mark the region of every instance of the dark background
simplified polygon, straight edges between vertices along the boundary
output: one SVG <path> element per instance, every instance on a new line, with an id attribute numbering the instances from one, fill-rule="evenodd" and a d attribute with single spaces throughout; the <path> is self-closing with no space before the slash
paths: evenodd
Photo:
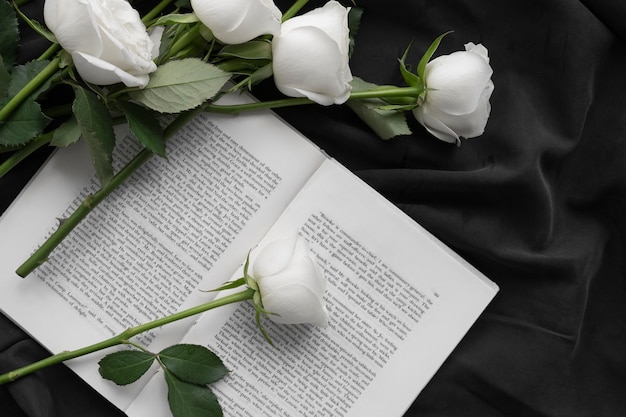
<path id="1" fill-rule="evenodd" d="M 626 220 L 626 2 L 610 0 L 444 0 L 360 0 L 356 3 L 365 10 L 351 66 L 354 75 L 378 84 L 402 84 L 397 61 L 409 43 L 414 41 L 410 61 L 414 64 L 431 41 L 445 31 L 455 31 L 444 39 L 439 54 L 462 49 L 465 42 L 483 43 L 490 51 L 494 85 L 491 116 L 484 136 L 464 141 L 459 148 L 436 140 L 412 120 L 414 135 L 381 142 L 345 106 L 284 108 L 279 114 L 498 284 L 502 290 L 412 406 L 405 416 L 617 417 L 626 415 L 626 295 L 625 283 Z M 0 388 L 0 415 L 10 417 L 116 416 L 121 414 L 64 367 L 60 365 Z M 0 315 L 0 368 L 2 372 L 45 356 L 46 352 L 8 320 Z M 41 161 L 36 156 L 0 182 L 0 210 L 4 210 Z M 46 45 L 24 32 L 22 59 L 36 57 Z M 272 84 L 266 84 L 256 91 L 260 98 L 276 97 Z M 37 19 L 42 1 L 34 1 L 23 9 Z M 278 1 L 284 11 L 290 2 Z"/>

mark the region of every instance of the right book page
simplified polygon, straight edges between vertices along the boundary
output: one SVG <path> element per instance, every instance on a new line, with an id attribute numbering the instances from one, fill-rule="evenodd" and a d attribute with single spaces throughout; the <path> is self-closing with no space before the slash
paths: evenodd
<path id="1" fill-rule="evenodd" d="M 248 303 L 225 307 L 204 314 L 191 329 L 184 342 L 204 345 L 215 351 L 232 372 L 213 387 L 227 416 L 298 416 L 311 415 L 341 417 L 398 417 L 403 414 L 498 291 L 497 286 L 406 215 L 334 160 L 326 160 L 259 245 L 300 232 L 307 239 L 328 280 L 326 296 L 330 319 L 327 328 L 304 325 L 279 325 L 267 320 L 263 322 L 275 346 L 268 345 L 255 327 L 253 307 Z M 167 415 L 165 386 L 161 378 L 155 378 L 127 413 L 133 417 Z"/>

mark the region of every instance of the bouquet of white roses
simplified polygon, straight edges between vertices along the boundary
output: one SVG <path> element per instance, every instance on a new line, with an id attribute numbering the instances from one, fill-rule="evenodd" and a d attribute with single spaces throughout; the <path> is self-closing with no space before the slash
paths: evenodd
<path id="1" fill-rule="evenodd" d="M 297 0 L 290 9 L 281 12 L 271 0 L 200 0 L 184 1 L 163 0 L 142 16 L 125 0 L 45 0 L 43 23 L 34 21 L 6 1 L 0 1 L 0 24 L 4 29 L 0 37 L 0 150 L 10 154 L 0 166 L 0 177 L 42 145 L 66 147 L 83 139 L 88 145 L 101 188 L 84 202 L 16 272 L 24 277 L 44 261 L 52 250 L 89 212 L 152 155 L 167 156 L 167 140 L 199 111 L 240 113 L 254 109 L 301 105 L 347 105 L 384 139 L 410 133 L 404 115 L 410 114 L 439 140 L 459 144 L 461 137 L 470 138 L 483 134 L 490 111 L 489 101 L 493 88 L 487 48 L 468 42 L 464 50 L 432 59 L 444 35 L 437 38 L 419 59 L 414 72 L 407 63 L 409 48 L 399 60 L 399 68 L 406 86 L 377 86 L 353 76 L 349 63 L 362 10 L 331 0 L 321 7 L 300 14 L 308 0 Z M 155 360 L 164 367 L 169 386 L 182 395 L 169 403 L 175 416 L 185 416 L 185 396 L 224 375 L 225 370 L 214 354 L 198 347 L 179 346 L 157 353 L 147 352 L 129 339 L 144 331 L 227 303 L 253 299 L 261 332 L 260 315 L 266 313 L 279 322 L 324 322 L 327 316 L 321 300 L 324 289 L 323 280 L 298 238 L 267 250 L 280 252 L 281 256 L 258 256 L 253 273 L 222 287 L 229 290 L 245 284 L 247 289 L 235 295 L 131 329 L 101 343 L 76 351 L 63 353 L 23 369 L 0 376 L 0 383 L 11 381 L 36 369 L 119 344 L 131 345 L 138 349 L 109 356 L 101 362 L 103 376 L 123 385 L 140 377 Z M 17 16 L 25 20 L 31 28 L 50 41 L 50 47 L 37 61 L 16 64 Z M 115 142 L 113 124 L 126 122 L 144 149 L 127 165 L 115 173 L 112 158 Z M 271 79 L 285 98 L 232 106 L 219 104 L 224 94 L 252 90 L 259 83 Z M 305 282 L 304 293 L 289 292 L 289 281 Z M 207 393 L 205 407 L 221 412 L 215 399 Z M 297 277 L 280 273 L 295 261 Z M 49 106 L 49 98 L 59 94 L 68 100 Z M 182 362 L 206 371 L 201 378 Z"/>

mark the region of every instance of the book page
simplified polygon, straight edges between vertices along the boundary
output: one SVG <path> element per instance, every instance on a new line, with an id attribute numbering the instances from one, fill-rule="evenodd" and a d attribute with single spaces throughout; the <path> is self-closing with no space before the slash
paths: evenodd
<path id="1" fill-rule="evenodd" d="M 97 191 L 97 185 L 84 144 L 80 143 L 57 151 L 0 220 L 0 308 L 51 351 L 71 350 L 108 338 L 128 328 L 207 301 L 215 296 L 210 291 L 228 280 L 252 246 L 256 245 L 288 203 L 326 157 L 317 148 L 279 119 L 266 111 L 236 116 L 204 114 L 197 117 L 168 142 L 168 159 L 155 156 L 102 203 L 52 253 L 49 260 L 23 280 L 13 272 L 44 239 L 88 194 Z M 120 390 L 97 374 L 97 358 L 87 357 L 68 362 L 70 366 L 118 406 L 124 408 L 140 387 Z M 155 331 L 144 334 L 137 340 L 154 351 L 179 340 L 190 324 L 181 322 L 169 327 L 166 333 Z M 128 137 L 127 126 L 117 130 L 119 144 L 116 159 L 118 166 L 137 152 L 140 147 Z M 238 96 L 229 98 L 238 102 L 248 98 Z"/>
<path id="2" fill-rule="evenodd" d="M 224 307 L 205 313 L 192 328 L 185 342 L 205 345 L 218 354 L 232 372 L 226 378 L 212 385 L 228 417 L 294 417 L 299 416 L 360 417 L 401 416 L 468 330 L 498 290 L 497 286 L 360 180 L 330 159 L 319 170 L 274 226 L 261 244 L 299 232 L 307 239 L 329 283 L 325 298 L 331 318 L 326 328 L 304 325 L 279 325 L 265 319 L 265 326 L 274 344 L 274 348 L 265 342 L 255 324 L 253 307 L 248 303 Z M 164 417 L 168 415 L 165 384 L 158 374 L 127 412 L 132 417 Z"/>

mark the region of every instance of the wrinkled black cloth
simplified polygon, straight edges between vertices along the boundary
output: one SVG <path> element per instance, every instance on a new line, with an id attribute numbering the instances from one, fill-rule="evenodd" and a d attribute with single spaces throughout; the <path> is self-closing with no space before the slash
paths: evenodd
<path id="1" fill-rule="evenodd" d="M 463 49 L 464 42 L 482 43 L 489 49 L 495 87 L 491 102 L 493 110 L 484 135 L 455 146 L 438 141 L 411 119 L 414 135 L 381 142 L 346 106 L 286 108 L 277 113 L 497 283 L 501 291 L 407 412 L 406 417 L 462 416 L 467 417 L 614 417 L 626 415 L 626 219 L 626 3 L 612 0 L 439 0 L 358 0 L 364 14 L 351 64 L 354 75 L 377 84 L 402 84 L 397 60 L 413 41 L 408 60 L 416 65 L 420 55 L 435 37 L 449 30 L 455 31 L 444 39 L 437 54 Z M 118 416 L 123 415 L 61 365 L 0 388 L 0 415 L 10 417 Z M 7 319 L 0 319 L 0 370 L 6 370 L 44 356 L 46 352 Z M 41 156 L 1 182 L 0 204 L 3 210 L 40 162 Z M 266 83 L 257 90 L 259 98 L 276 98 L 272 84 Z M 24 42 L 23 49 L 41 44 Z M 278 2 L 284 11 L 289 2 Z"/>

